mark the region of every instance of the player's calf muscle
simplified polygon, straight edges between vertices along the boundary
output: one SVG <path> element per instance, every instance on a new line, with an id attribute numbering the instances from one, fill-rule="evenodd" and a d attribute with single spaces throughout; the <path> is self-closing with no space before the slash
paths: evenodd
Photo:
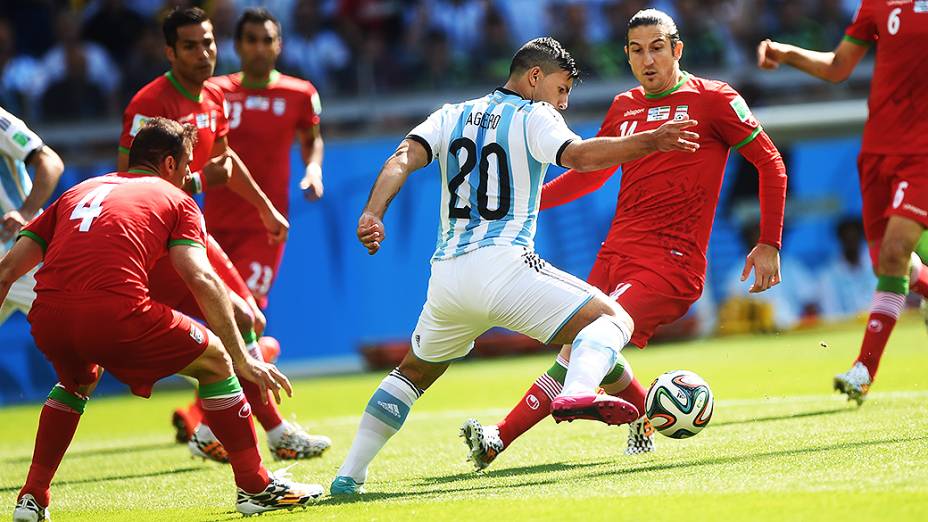
<path id="1" fill-rule="evenodd" d="M 210 341 L 207 347 L 201 355 L 192 363 L 188 367 L 183 369 L 180 373 L 196 379 L 202 384 L 208 384 L 226 379 L 231 376 L 233 372 L 231 360 L 227 353 L 221 346 L 219 339 L 210 334 Z"/>

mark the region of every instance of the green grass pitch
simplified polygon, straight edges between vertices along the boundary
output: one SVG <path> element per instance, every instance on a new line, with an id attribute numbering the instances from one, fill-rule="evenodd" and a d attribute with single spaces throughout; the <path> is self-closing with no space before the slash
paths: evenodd
<path id="1" fill-rule="evenodd" d="M 724 338 L 625 351 L 637 375 L 647 381 L 663 371 L 685 367 L 698 373 L 710 383 L 716 396 L 715 416 L 707 429 L 693 439 L 678 441 L 659 436 L 657 453 L 629 458 L 623 454 L 626 430 L 587 422 L 557 425 L 550 418 L 512 445 L 485 474 L 475 474 L 464 460 L 465 446 L 456 434 L 461 423 L 471 415 L 486 423 L 499 419 L 541 371 L 549 367 L 554 355 L 460 363 L 452 368 L 416 405 L 401 433 L 394 437 L 371 467 L 365 501 L 341 502 L 326 498 L 307 510 L 264 515 L 279 520 L 642 520 L 928 520 L 928 338 L 916 317 L 903 319 L 891 342 L 869 401 L 860 410 L 830 391 L 832 375 L 847 368 L 858 348 L 861 324 L 781 335 Z M 226 467 L 191 459 L 185 447 L 174 444 L 168 422 L 171 409 L 191 398 L 188 391 L 164 391 L 147 401 L 127 396 L 91 400 L 73 444 L 52 486 L 52 517 L 56 522 L 72 520 L 236 520 L 231 471 Z M 374 373 L 299 381 L 283 409 L 313 430 L 333 437 L 333 447 L 323 458 L 299 463 L 290 469 L 294 477 L 328 486 L 352 439 L 360 412 L 383 374 Z M 0 506 L 11 511 L 30 462 L 38 405 L 0 409 Z M 272 470 L 283 466 L 269 461 Z"/>

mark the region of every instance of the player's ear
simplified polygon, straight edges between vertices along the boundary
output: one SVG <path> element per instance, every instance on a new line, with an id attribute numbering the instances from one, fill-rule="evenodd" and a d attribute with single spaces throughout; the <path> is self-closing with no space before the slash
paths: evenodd
<path id="1" fill-rule="evenodd" d="M 532 87 L 536 87 L 539 82 L 544 76 L 543 72 L 540 66 L 534 66 L 527 72 L 529 83 Z"/>
<path id="2" fill-rule="evenodd" d="M 684 44 L 682 40 L 678 40 L 673 47 L 673 55 L 676 60 L 680 60 L 683 52 Z"/>
<path id="3" fill-rule="evenodd" d="M 175 61 L 176 57 L 175 49 L 171 46 L 166 44 L 165 49 L 165 55 L 168 61 L 173 65 L 174 61 Z"/>

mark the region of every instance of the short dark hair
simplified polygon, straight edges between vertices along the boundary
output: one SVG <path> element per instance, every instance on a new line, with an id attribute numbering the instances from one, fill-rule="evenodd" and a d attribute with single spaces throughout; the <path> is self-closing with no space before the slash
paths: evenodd
<path id="1" fill-rule="evenodd" d="M 165 19 L 162 25 L 163 32 L 166 44 L 172 48 L 176 46 L 178 36 L 177 32 L 180 27 L 191 25 L 197 25 L 210 20 L 205 11 L 197 7 L 191 8 L 175 8 Z"/>
<path id="2" fill-rule="evenodd" d="M 626 35 L 626 46 L 628 43 L 628 34 L 633 28 L 645 26 L 663 26 L 668 32 L 671 46 L 675 46 L 681 40 L 679 31 L 673 19 L 665 12 L 653 8 L 639 11 L 629 20 Z"/>
<path id="3" fill-rule="evenodd" d="M 555 39 L 551 37 L 543 37 L 531 40 L 525 44 L 518 50 L 513 58 L 510 69 L 510 76 L 524 72 L 536 66 L 540 67 L 546 74 L 558 69 L 566 71 L 571 78 L 578 78 L 580 72 L 574 59 L 568 51 Z"/>
<path id="4" fill-rule="evenodd" d="M 156 166 L 168 155 L 178 161 L 196 144 L 197 136 L 197 130 L 193 125 L 180 123 L 174 120 L 160 117 L 155 117 L 145 121 L 132 142 L 129 154 L 129 166 L 149 165 Z"/>
<path id="5" fill-rule="evenodd" d="M 253 7 L 245 10 L 237 21 L 234 32 L 234 41 L 238 42 L 242 39 L 245 24 L 252 23 L 259 24 L 263 24 L 268 21 L 272 22 L 277 27 L 278 37 L 281 37 L 281 26 L 279 21 L 266 9 L 262 7 Z"/>

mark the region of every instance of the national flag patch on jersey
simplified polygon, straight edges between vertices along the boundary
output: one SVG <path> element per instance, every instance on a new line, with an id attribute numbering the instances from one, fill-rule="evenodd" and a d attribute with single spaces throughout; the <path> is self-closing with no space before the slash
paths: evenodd
<path id="1" fill-rule="evenodd" d="M 660 107 L 654 107 L 649 109 L 648 112 L 647 121 L 650 122 L 666 120 L 670 118 L 670 114 L 671 106 L 662 106 Z"/>
<path id="2" fill-rule="evenodd" d="M 730 102 L 730 105 L 740 120 L 740 121 L 745 122 L 750 118 L 751 112 L 746 103 L 744 99 L 740 95 Z"/>
<path id="3" fill-rule="evenodd" d="M 674 121 L 682 121 L 688 119 L 688 105 L 681 105 L 676 107 L 673 117 Z"/>
<path id="4" fill-rule="evenodd" d="M 131 137 L 135 137 L 147 121 L 153 117 L 140 114 L 136 114 L 133 118 L 132 125 L 129 133 Z"/>

